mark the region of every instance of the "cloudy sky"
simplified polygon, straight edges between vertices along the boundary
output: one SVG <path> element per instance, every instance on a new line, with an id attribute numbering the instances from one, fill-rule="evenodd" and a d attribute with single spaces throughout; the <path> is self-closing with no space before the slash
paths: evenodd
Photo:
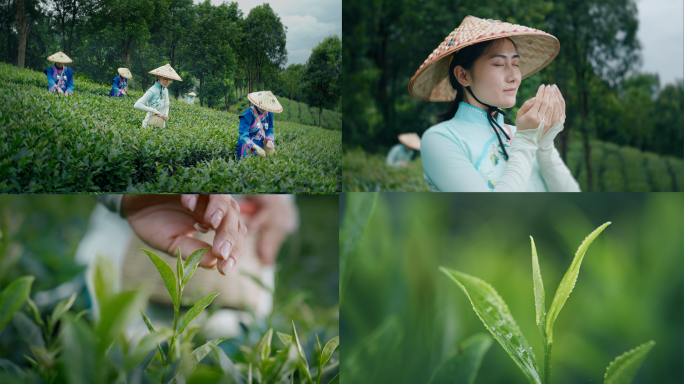
<path id="1" fill-rule="evenodd" d="M 658 73 L 660 79 L 661 87 L 668 83 L 674 83 L 675 79 L 684 79 L 684 0 L 637 0 L 639 27 L 637 35 L 641 43 L 642 49 L 643 65 L 640 72 Z"/>
<path id="2" fill-rule="evenodd" d="M 252 8 L 268 2 L 281 19 L 284 25 L 288 27 L 287 36 L 288 65 L 298 63 L 304 64 L 310 55 L 313 48 L 329 35 L 336 35 L 342 38 L 342 0 L 238 0 L 239 7 L 246 16 Z M 211 4 L 218 5 L 225 0 L 211 0 Z M 195 0 L 195 4 L 200 1 Z"/>

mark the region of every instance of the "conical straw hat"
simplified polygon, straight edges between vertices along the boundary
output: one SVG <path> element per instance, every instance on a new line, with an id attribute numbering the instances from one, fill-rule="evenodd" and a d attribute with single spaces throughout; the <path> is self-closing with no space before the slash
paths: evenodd
<path id="1" fill-rule="evenodd" d="M 415 133 L 403 133 L 405 134 L 400 134 L 398 137 L 399 141 L 407 147 L 414 150 L 420 150 L 420 143 L 421 141 L 419 136 Z"/>
<path id="2" fill-rule="evenodd" d="M 462 22 L 460 26 L 448 35 L 442 43 L 430 54 L 411 79 L 409 85 L 409 92 L 416 99 L 434 102 L 441 102 L 454 101 L 457 92 L 452 87 L 449 81 L 448 70 L 450 62 L 449 56 L 465 47 L 486 41 L 508 37 L 515 42 L 519 56 L 519 68 L 524 79 L 539 71 L 551 62 L 558 54 L 560 47 L 558 40 L 553 36 L 545 32 L 520 25 L 508 23 L 490 19 L 486 20 L 471 16 L 467 16 Z"/>
<path id="3" fill-rule="evenodd" d="M 191 92 L 187 95 L 194 97 L 197 95 L 193 92 Z"/>
<path id="4" fill-rule="evenodd" d="M 182 80 L 172 67 L 168 64 L 165 65 L 160 67 L 149 72 L 150 73 L 156 75 L 157 75 L 170 79 L 174 80 L 183 81 Z"/>
<path id="5" fill-rule="evenodd" d="M 70 63 L 73 61 L 67 55 L 60 51 L 56 53 L 48 57 L 47 56 L 47 60 L 59 63 Z"/>
<path id="6" fill-rule="evenodd" d="M 129 69 L 127 68 L 118 68 L 118 73 L 123 77 L 130 79 L 132 78 L 132 75 Z"/>
<path id="7" fill-rule="evenodd" d="M 276 113 L 279 113 L 283 111 L 283 108 L 275 96 L 271 91 L 261 91 L 248 94 L 248 99 L 256 106 L 260 109 Z"/>

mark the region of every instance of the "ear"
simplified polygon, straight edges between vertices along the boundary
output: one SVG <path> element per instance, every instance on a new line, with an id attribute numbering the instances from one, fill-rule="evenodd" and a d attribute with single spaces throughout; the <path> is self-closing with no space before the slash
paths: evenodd
<path id="1" fill-rule="evenodd" d="M 454 69 L 454 74 L 458 82 L 464 87 L 470 86 L 470 84 L 466 70 L 461 66 L 456 66 Z"/>

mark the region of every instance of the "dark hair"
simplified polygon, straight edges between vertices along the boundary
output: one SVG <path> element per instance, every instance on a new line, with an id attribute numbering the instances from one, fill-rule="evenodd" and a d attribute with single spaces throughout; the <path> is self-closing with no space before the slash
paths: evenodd
<path id="1" fill-rule="evenodd" d="M 449 68 L 448 74 L 450 83 L 453 89 L 457 91 L 456 97 L 451 106 L 446 112 L 436 115 L 436 123 L 440 123 L 452 119 L 455 115 L 458 109 L 459 105 L 464 99 L 465 89 L 457 80 L 454 72 L 455 66 L 460 66 L 469 72 L 474 64 L 487 50 L 493 43 L 497 42 L 502 43 L 504 39 L 495 39 L 471 45 L 460 50 L 453 54 Z M 514 45 L 517 52 L 517 45 L 509 38 Z"/>

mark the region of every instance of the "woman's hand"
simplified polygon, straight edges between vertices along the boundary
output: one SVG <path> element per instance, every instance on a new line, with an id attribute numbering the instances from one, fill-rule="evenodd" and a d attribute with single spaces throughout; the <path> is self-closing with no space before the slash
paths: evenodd
<path id="1" fill-rule="evenodd" d="M 274 149 L 274 145 L 272 140 L 271 142 L 270 140 L 266 143 L 266 147 L 270 149 Z"/>
<path id="2" fill-rule="evenodd" d="M 164 115 L 160 117 L 165 121 L 168 121 L 168 115 Z"/>
<path id="3" fill-rule="evenodd" d="M 259 257 L 264 264 L 274 264 L 285 238 L 299 227 L 299 217 L 297 209 L 292 200 L 286 196 L 278 195 L 245 195 L 245 200 L 238 201 L 244 214 L 254 210 L 254 214 L 248 222 L 247 226 L 250 233 L 258 233 L 257 238 L 257 252 Z"/>
<path id="4" fill-rule="evenodd" d="M 516 119 L 516 126 L 519 131 L 531 129 L 537 129 L 542 121 L 544 121 L 544 133 L 551 127 L 560 120 L 561 114 L 561 103 L 558 97 L 560 93 L 555 86 L 550 85 L 546 86 L 542 85 L 538 90 L 537 94 L 534 98 L 527 100 L 519 110 Z M 564 110 L 564 101 L 563 103 L 563 112 Z"/>
<path id="5" fill-rule="evenodd" d="M 180 245 L 182 255 L 187 258 L 194 250 L 211 247 L 208 244 L 193 237 L 197 230 L 194 224 L 198 223 L 200 227 L 215 229 L 216 233 L 211 249 L 198 264 L 205 268 L 218 267 L 219 272 L 225 275 L 230 272 L 241 258 L 244 241 L 247 233 L 247 228 L 240 220 L 240 208 L 237 202 L 229 195 L 124 195 L 121 208 L 122 214 L 129 222 L 132 228 L 142 240 L 154 247 L 176 256 Z"/>
<path id="6" fill-rule="evenodd" d="M 265 151 L 262 148 L 255 144 L 254 146 L 258 155 L 262 157 L 265 157 L 266 155 Z"/>

